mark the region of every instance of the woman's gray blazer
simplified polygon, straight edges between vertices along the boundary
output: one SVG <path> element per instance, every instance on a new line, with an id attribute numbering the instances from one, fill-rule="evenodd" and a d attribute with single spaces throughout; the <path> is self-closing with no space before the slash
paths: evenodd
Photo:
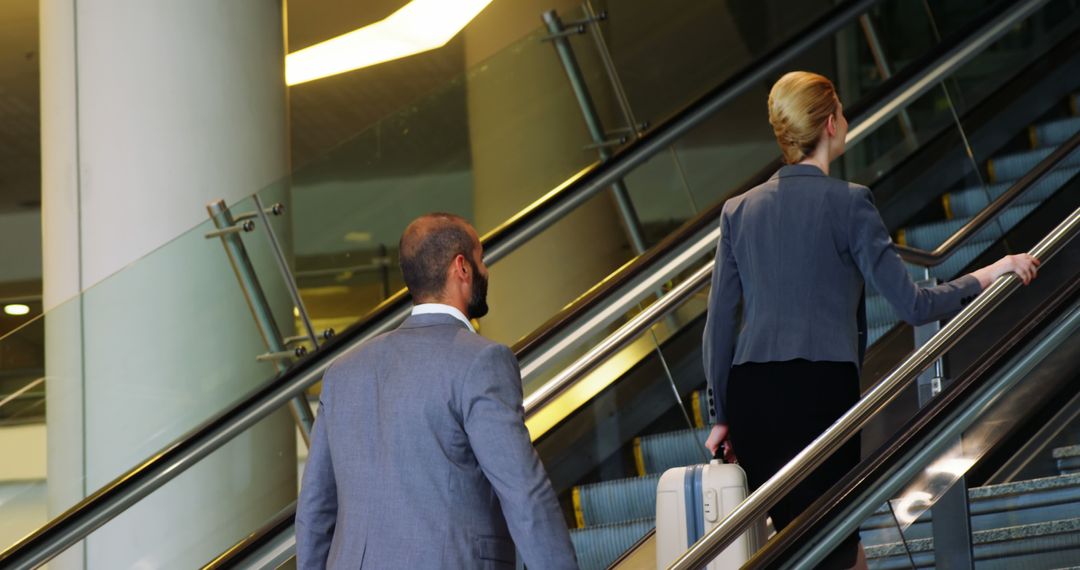
<path id="1" fill-rule="evenodd" d="M 853 362 L 859 367 L 867 333 L 863 305 L 864 280 L 870 282 L 908 323 L 920 324 L 944 318 L 970 302 L 982 289 L 971 274 L 935 287 L 920 288 L 912 281 L 873 202 L 870 189 L 826 176 L 820 169 L 809 165 L 786 165 L 763 184 L 742 195 L 728 200 L 721 213 L 721 227 L 703 342 L 704 365 L 713 402 L 716 423 L 726 423 L 725 402 L 728 374 L 733 364 L 795 360 Z"/>

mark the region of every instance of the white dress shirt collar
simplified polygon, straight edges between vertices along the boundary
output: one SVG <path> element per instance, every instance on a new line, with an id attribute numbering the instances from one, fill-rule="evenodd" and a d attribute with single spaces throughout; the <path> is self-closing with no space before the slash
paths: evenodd
<path id="1" fill-rule="evenodd" d="M 461 311 L 454 307 L 445 304 L 435 303 L 424 303 L 413 306 L 411 315 L 432 314 L 447 314 L 457 319 L 466 325 L 471 332 L 476 332 L 472 324 Z"/>

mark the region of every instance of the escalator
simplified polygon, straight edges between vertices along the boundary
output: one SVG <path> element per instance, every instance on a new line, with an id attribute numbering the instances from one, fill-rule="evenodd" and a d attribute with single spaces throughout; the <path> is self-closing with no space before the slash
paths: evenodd
<path id="1" fill-rule="evenodd" d="M 685 302 L 659 316 L 647 335 L 611 353 L 614 364 L 601 372 L 583 371 L 571 376 L 564 372 L 616 327 L 648 312 L 657 290 L 675 289 L 696 275 L 696 262 L 707 258 L 714 207 L 678 228 L 653 249 L 603 282 L 516 346 L 525 377 L 530 429 L 557 488 L 562 491 L 570 520 L 584 528 L 574 533 L 583 563 L 605 547 L 595 564 L 604 566 L 649 530 L 651 524 L 634 513 L 647 512 L 626 488 L 629 482 L 611 482 L 631 474 L 643 475 L 631 481 L 650 493 L 647 475 L 668 466 L 702 461 L 693 431 L 671 435 L 671 428 L 688 430 L 703 422 L 701 396 L 691 394 L 702 386 L 695 345 L 699 345 L 703 296 L 700 289 L 686 294 Z M 402 297 L 383 304 L 362 326 L 324 347 L 318 358 L 309 359 L 192 434 L 143 467 L 90 498 L 100 508 L 91 516 L 75 512 L 0 557 L 0 561 L 18 560 L 19 551 L 66 537 L 85 536 L 87 525 L 102 524 L 135 499 L 135 488 L 154 489 L 168 478 L 160 465 L 194 465 L 213 443 L 225 441 L 314 382 L 330 355 L 389 327 L 408 305 Z M 635 162 L 668 145 L 681 132 L 667 124 L 659 126 L 655 138 L 645 137 L 605 164 L 584 173 L 573 189 L 596 192 L 630 171 Z M 987 248 L 1016 247 L 1009 235 L 1014 226 L 1046 199 L 1062 195 L 1060 185 L 1033 199 L 1034 189 L 1024 188 L 1024 202 L 1011 202 L 1010 208 L 1033 206 L 1027 211 L 1009 209 L 994 215 L 994 224 L 983 224 L 976 240 L 965 244 L 969 258 L 942 272 L 956 271 Z M 963 191 L 963 177 L 954 184 L 939 186 L 937 192 L 948 191 L 951 219 L 944 224 L 926 219 L 932 200 L 902 224 L 904 240 L 913 247 L 934 234 L 933 223 L 946 226 L 978 211 L 978 198 Z M 878 120 L 881 134 L 867 137 L 870 158 L 846 167 L 858 181 L 862 170 L 876 172 L 884 161 L 892 161 L 883 173 L 862 179 L 871 183 L 897 176 L 919 152 L 909 152 L 896 159 L 893 152 L 904 142 L 891 145 L 886 120 Z M 534 220 L 558 217 L 573 201 L 543 201 L 516 221 L 517 225 L 486 240 L 488 255 L 500 256 L 526 237 Z M 902 97 L 930 65 L 919 62 L 866 98 L 864 114 L 853 104 L 853 126 L 873 123 L 865 118 L 886 103 Z M 888 313 L 874 308 L 871 334 L 886 341 L 903 335 Z M 1031 125 L 1051 124 L 1053 108 L 1070 99 L 1065 94 L 1029 119 Z M 950 121 L 928 120 L 921 136 L 948 137 Z M 1045 55 L 1067 53 L 1072 47 L 1057 42 L 1029 54 L 1030 59 L 1056 59 Z M 1008 181 L 1007 147 L 994 158 L 996 180 Z M 630 504 L 631 519 L 596 511 L 595 505 L 611 507 L 618 503 Z M 232 554 L 237 557 L 249 547 L 266 548 L 271 532 L 257 535 Z M 1003 8 L 971 23 L 976 32 L 1008 9 Z M 920 94 L 907 96 L 905 107 L 917 120 Z M 702 106 L 692 107 L 672 121 L 672 125 L 702 113 Z M 594 500 L 602 485 L 618 490 L 610 500 Z M 553 381 L 564 381 L 575 388 L 544 392 Z M 940 52 L 927 54 L 926 60 L 945 59 L 950 46 L 946 43 Z M 758 81 L 764 67 L 732 83 Z M 1054 176 L 1069 163 L 1056 161 L 1046 177 Z M 1068 127 L 1041 127 L 1039 140 L 1052 141 L 1044 132 Z M 274 528 L 288 528 L 288 512 L 284 512 Z M 603 534 L 622 534 L 622 540 L 595 538 Z M 1025 61 L 1003 75 L 1018 75 Z M 1056 28 L 1057 38 L 1069 35 Z M 742 189 L 758 183 L 751 179 Z"/>
<path id="2" fill-rule="evenodd" d="M 576 410 L 552 426 L 537 421 L 542 432 L 535 442 L 555 485 L 562 494 L 571 525 L 578 528 L 571 533 L 583 567 L 604 568 L 652 528 L 656 479 L 664 469 L 703 461 L 700 443 L 706 435 L 702 410 L 708 409 L 701 383 L 699 345 L 704 301 L 699 297 L 688 302 L 697 307 L 680 307 L 678 330 L 652 331 L 664 339 L 653 353 L 647 349 L 627 371 L 604 390 L 590 396 L 587 405 L 564 404 Z M 997 184 L 979 207 L 957 207 L 944 222 L 911 223 L 897 233 L 919 236 L 945 225 L 953 233 L 1012 187 L 1023 190 L 1000 213 L 1000 221 L 977 230 L 943 264 L 935 266 L 931 273 L 945 279 L 961 273 L 976 257 L 997 255 L 1009 241 L 1000 239 L 1049 197 L 1067 197 L 1080 189 L 1072 179 L 1076 173 L 1072 166 L 1076 155 L 1069 150 L 1033 181 L 1014 185 L 1028 170 L 1015 175 L 998 173 Z M 1074 122 L 1071 118 L 1057 116 L 1071 99 L 1063 96 L 1029 118 L 1039 124 L 1031 129 L 1043 134 Z M 962 179 L 954 185 L 939 186 L 933 201 L 968 203 L 988 195 L 979 187 L 979 197 L 971 197 L 975 190 L 964 190 Z M 536 346 L 557 341 L 538 339 L 539 333 L 516 346 L 528 384 L 534 367 Z M 873 341 L 898 327 L 890 309 L 870 312 Z M 274 532 L 288 533 L 287 515 L 245 546 L 253 549 Z M 1072 131 L 1044 137 L 1048 145 L 1058 145 L 1076 132 Z M 990 159 L 1000 164 L 1011 161 L 1008 149 Z M 1070 206 L 1055 202 L 1043 210 L 1069 212 Z M 556 317 L 544 330 L 551 331 L 570 318 Z M 674 386 L 686 402 L 678 406 L 670 395 Z M 231 556 L 242 556 L 244 546 L 219 561 L 227 567 Z M 1031 78 L 1019 75 L 1014 82 L 1031 86 Z M 902 164 L 892 176 L 906 175 Z M 1064 53 L 1073 53 L 1073 45 L 1063 46 Z M 1032 221 L 1039 228 L 1050 220 Z M 948 235 L 938 230 L 939 242 Z M 908 160 L 919 163 L 917 155 Z M 1050 153 L 1043 150 L 1040 160 Z"/>

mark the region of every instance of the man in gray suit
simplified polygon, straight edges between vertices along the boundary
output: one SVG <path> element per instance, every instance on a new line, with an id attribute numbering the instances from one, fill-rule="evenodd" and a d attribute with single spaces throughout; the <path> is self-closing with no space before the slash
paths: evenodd
<path id="1" fill-rule="evenodd" d="M 477 335 L 468 319 L 486 315 L 487 274 L 477 233 L 463 218 L 448 214 L 429 214 L 412 222 L 400 240 L 400 266 L 415 304 L 411 315 L 398 329 L 375 338 L 339 358 L 326 373 L 296 514 L 297 560 L 301 570 L 328 568 L 403 568 L 494 569 L 515 567 L 515 544 L 530 570 L 578 568 L 567 529 L 551 485 L 524 426 L 520 372 L 511 350 Z"/>

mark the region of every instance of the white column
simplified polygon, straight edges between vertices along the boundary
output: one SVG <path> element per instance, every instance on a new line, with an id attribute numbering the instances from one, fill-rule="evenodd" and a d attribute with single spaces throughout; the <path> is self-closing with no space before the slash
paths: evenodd
<path id="1" fill-rule="evenodd" d="M 273 375 L 272 367 L 253 358 L 265 350 L 220 243 L 188 230 L 207 219 L 205 203 L 221 197 L 230 203 L 282 179 L 288 172 L 287 104 L 282 72 L 285 49 L 281 2 L 260 0 L 41 0 L 42 193 L 44 302 L 47 312 L 46 352 L 49 492 L 50 514 L 55 515 Z M 196 567 L 226 548 L 296 496 L 295 427 L 284 409 L 90 536 L 85 545 L 68 552 L 51 567 Z M 255 263 L 281 325 L 291 324 L 291 306 L 268 256 L 256 256 Z M 265 247 L 264 235 L 250 234 L 244 240 L 254 249 Z M 284 183 L 270 197 L 284 200 Z"/>

